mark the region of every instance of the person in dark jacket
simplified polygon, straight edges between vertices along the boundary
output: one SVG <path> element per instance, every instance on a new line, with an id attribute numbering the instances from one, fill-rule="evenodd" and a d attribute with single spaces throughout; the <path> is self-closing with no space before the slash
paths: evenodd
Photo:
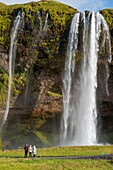
<path id="1" fill-rule="evenodd" d="M 25 154 L 24 157 L 27 158 L 28 152 L 28 150 L 29 148 L 27 143 L 24 147 Z"/>

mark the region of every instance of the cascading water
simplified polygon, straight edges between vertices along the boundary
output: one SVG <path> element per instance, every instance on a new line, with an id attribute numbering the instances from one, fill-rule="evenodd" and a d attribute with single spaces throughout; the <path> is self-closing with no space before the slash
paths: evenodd
<path id="1" fill-rule="evenodd" d="M 43 26 L 41 15 L 40 11 L 38 11 L 38 18 L 40 22 L 40 30 L 39 28 L 40 34 L 42 34 Z"/>
<path id="2" fill-rule="evenodd" d="M 47 12 L 45 19 L 45 24 L 43 29 L 45 30 L 48 26 L 48 19 L 49 13 Z"/>
<path id="3" fill-rule="evenodd" d="M 38 11 L 38 17 L 40 24 L 39 34 L 40 34 L 42 40 L 44 36 L 47 28 L 48 26 L 48 19 L 49 13 L 47 11 L 45 19 L 44 24 L 43 23 L 41 13 L 42 12 Z"/>
<path id="4" fill-rule="evenodd" d="M 109 29 L 106 22 L 103 17 L 100 13 L 90 12 L 79 13 L 75 14 L 74 18 L 73 18 L 71 26 L 69 35 L 69 39 L 67 51 L 67 57 L 65 65 L 65 69 L 63 83 L 64 86 L 63 91 L 63 104 L 64 108 L 61 125 L 61 145 L 93 145 L 97 143 L 96 133 L 97 117 L 96 91 L 97 87 L 97 66 L 98 58 L 102 55 L 105 62 L 106 72 L 106 91 L 108 94 L 107 80 L 108 82 L 109 74 L 108 64 L 111 60 L 111 51 L 110 40 Z"/>
<path id="5" fill-rule="evenodd" d="M 11 33 L 10 47 L 9 56 L 9 83 L 8 88 L 7 103 L 6 110 L 1 123 L 0 130 L 1 131 L 4 124 L 7 119 L 8 113 L 9 112 L 10 100 L 11 95 L 12 81 L 14 72 L 14 68 L 16 55 L 16 43 L 18 31 L 20 26 L 21 26 L 22 20 L 24 16 L 24 13 L 22 13 L 21 15 L 20 10 L 15 20 L 14 21 L 13 27 Z"/>
<path id="6" fill-rule="evenodd" d="M 103 29 L 104 38 L 103 41 L 101 49 L 102 47 L 105 51 L 106 49 L 105 54 L 106 54 L 104 58 L 104 59 L 106 70 L 105 85 L 107 95 L 109 95 L 108 85 L 109 73 L 109 63 L 110 63 L 112 59 L 111 50 L 111 45 L 110 36 L 109 29 L 107 23 L 102 15 L 100 15 L 101 21 L 102 19 Z M 107 47 L 106 45 L 107 43 Z"/>

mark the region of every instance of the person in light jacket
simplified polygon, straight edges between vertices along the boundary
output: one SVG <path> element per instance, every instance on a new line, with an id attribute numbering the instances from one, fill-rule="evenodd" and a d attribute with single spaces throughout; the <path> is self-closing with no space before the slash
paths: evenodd
<path id="1" fill-rule="evenodd" d="M 33 156 L 32 155 L 32 146 L 30 144 L 29 149 L 29 157 Z"/>
<path id="2" fill-rule="evenodd" d="M 33 149 L 33 157 L 37 156 L 36 155 L 36 146 L 34 144 Z"/>

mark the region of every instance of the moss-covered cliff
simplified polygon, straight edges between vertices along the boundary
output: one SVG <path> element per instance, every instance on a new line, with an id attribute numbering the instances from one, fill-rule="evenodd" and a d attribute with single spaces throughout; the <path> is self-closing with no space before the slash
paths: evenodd
<path id="1" fill-rule="evenodd" d="M 12 144 L 19 143 L 24 143 L 26 139 L 25 136 L 27 136 L 27 141 L 29 137 L 29 133 L 33 135 L 33 139 L 37 140 L 41 147 L 45 144 L 52 145 L 45 141 L 44 143 L 42 135 L 36 130 L 42 130 L 51 133 L 53 132 L 53 123 L 55 128 L 57 132 L 60 122 L 59 116 L 61 116 L 62 108 L 62 78 L 67 45 L 69 29 L 73 15 L 78 11 L 66 5 L 59 3 L 55 1 L 41 1 L 37 3 L 33 2 L 22 5 L 16 5 L 8 6 L 1 3 L 0 14 L 0 54 L 2 62 L 0 64 L 0 106 L 5 109 L 6 105 L 6 101 L 8 84 L 8 55 L 10 47 L 10 35 L 14 20 L 18 13 L 18 11 L 24 12 L 25 15 L 17 37 L 17 53 L 15 65 L 15 73 L 12 86 L 12 95 L 10 103 L 10 109 L 9 113 L 8 120 L 5 125 L 3 130 L 3 134 L 2 138 L 6 141 L 8 140 L 9 142 L 5 142 L 5 145 L 10 145 L 10 141 Z M 19 140 L 20 136 L 24 136 L 24 141 Z M 9 130 L 7 135 L 7 126 Z M 54 124 L 55 121 L 58 124 Z"/>

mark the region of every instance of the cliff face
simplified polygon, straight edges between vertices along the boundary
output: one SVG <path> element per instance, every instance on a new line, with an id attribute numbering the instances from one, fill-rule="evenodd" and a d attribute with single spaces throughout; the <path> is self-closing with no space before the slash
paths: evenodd
<path id="1" fill-rule="evenodd" d="M 105 94 L 102 89 L 102 88 L 104 85 L 104 83 L 103 82 L 99 83 L 101 84 L 101 89 L 102 90 L 98 89 L 98 102 L 97 100 L 98 111 L 100 114 L 100 118 L 98 123 L 102 133 L 101 133 L 100 137 L 100 141 L 107 141 L 111 143 L 112 143 L 113 139 L 113 133 L 112 135 L 113 129 L 113 124 L 112 126 L 113 118 L 113 86 L 113 21 L 113 9 L 105 9 L 100 11 L 100 13 L 103 15 L 107 22 L 109 27 L 111 39 L 111 50 L 112 60 L 109 66 L 109 75 L 108 84 L 109 94 L 107 97 Z M 104 72 L 103 67 L 103 66 L 102 62 L 99 62 L 98 73 L 100 70 L 100 76 L 102 77 Z"/>
<path id="2" fill-rule="evenodd" d="M 62 111 L 62 79 L 67 45 L 69 30 L 71 22 L 73 15 L 78 11 L 68 6 L 57 2 L 51 1 L 46 2 L 41 2 L 35 3 L 35 2 L 23 5 L 7 6 L 2 4 L 3 8 L 0 10 L 1 16 L 1 40 L 0 38 L 1 50 L 0 75 L 1 91 L 0 101 L 1 109 L 1 117 L 6 104 L 7 91 L 8 83 L 8 56 L 10 45 L 10 35 L 11 29 L 13 25 L 14 20 L 18 13 L 18 11 L 23 11 L 25 15 L 22 23 L 18 33 L 17 42 L 17 52 L 15 64 L 15 72 L 12 87 L 12 94 L 10 104 L 10 108 L 9 112 L 8 119 L 3 129 L 2 138 L 4 142 L 4 145 L 10 146 L 11 142 L 15 147 L 15 145 L 20 146 L 26 142 L 33 140 L 37 142 L 40 146 L 53 144 L 56 141 L 51 141 L 51 143 L 45 140 L 43 142 L 42 135 L 36 130 L 46 131 L 47 135 L 53 132 L 53 128 L 57 133 L 60 123 L 60 118 Z M 24 140 L 19 139 L 21 135 Z M 5 23 L 4 17 L 7 21 Z M 54 122 L 58 122 L 55 125 Z M 9 129 L 7 134 L 7 128 Z M 31 140 L 31 135 L 33 136 Z M 8 140 L 10 142 L 5 142 Z"/>
<path id="3" fill-rule="evenodd" d="M 6 5 L 0 3 L 0 104 L 1 108 L 0 112 L 2 118 L 6 105 L 7 92 L 8 84 L 8 58 L 10 46 L 10 35 L 14 20 L 17 15 L 18 15 L 18 11 L 24 12 L 24 18 L 18 33 L 17 40 L 17 52 L 15 64 L 15 72 L 13 80 L 12 89 L 12 94 L 10 104 L 10 108 L 7 122 L 3 128 L 2 137 L 3 142 L 5 147 L 16 147 L 24 145 L 24 143 L 34 143 L 32 142 L 38 143 L 39 146 L 49 146 L 54 145 L 58 142 L 58 138 L 60 123 L 60 118 L 62 114 L 63 105 L 62 102 L 62 80 L 67 47 L 68 37 L 71 22 L 73 15 L 78 11 L 66 5 L 53 1 L 42 1 L 37 3 L 33 2 L 27 4 L 21 5 L 6 6 Z M 113 92 L 112 85 L 113 81 L 112 75 L 113 67 L 111 62 L 110 69 L 110 77 L 109 82 L 110 94 L 109 99 L 103 95 L 99 95 L 98 100 L 99 109 L 102 125 L 102 132 L 109 132 L 113 130 L 113 126 L 111 123 L 113 119 Z M 101 11 L 107 21 L 110 28 L 111 37 L 112 43 L 112 55 L 113 53 L 113 26 L 112 24 L 113 10 L 106 10 Z"/>

